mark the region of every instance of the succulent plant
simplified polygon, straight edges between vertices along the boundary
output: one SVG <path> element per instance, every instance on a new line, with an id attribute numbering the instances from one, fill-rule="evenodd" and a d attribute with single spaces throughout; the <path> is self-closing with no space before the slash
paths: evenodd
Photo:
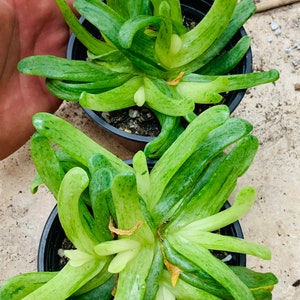
<path id="1" fill-rule="evenodd" d="M 0 289 L 0 298 L 4 300 L 35 299 L 111 299 L 135 299 L 177 300 L 196 299 L 256 300 L 271 299 L 273 286 L 278 282 L 274 274 L 256 272 L 243 266 L 230 266 L 214 255 L 213 250 L 241 253 L 265 259 L 271 259 L 271 250 L 264 245 L 240 238 L 224 235 L 218 230 L 237 220 L 249 211 L 257 197 L 255 189 L 247 185 L 235 193 L 235 198 L 231 207 L 221 210 L 228 197 L 235 189 L 238 178 L 243 175 L 251 164 L 258 148 L 258 139 L 251 134 L 252 126 L 247 121 L 237 118 L 229 118 L 229 109 L 224 105 L 217 105 L 201 113 L 166 151 L 149 171 L 144 152 L 140 151 L 135 154 L 130 166 L 96 143 L 70 124 L 56 116 L 41 112 L 34 116 L 33 123 L 37 131 L 31 139 L 31 155 L 38 174 L 34 187 L 44 183 L 56 198 L 59 220 L 66 235 L 76 248 L 63 251 L 69 262 L 58 272 L 37 272 L 18 275 L 8 280 Z"/>
<path id="2" fill-rule="evenodd" d="M 153 144 L 146 146 L 145 152 L 148 157 L 158 158 L 184 129 L 180 118 L 185 118 L 189 123 L 195 116 L 195 105 L 200 104 L 214 105 L 222 102 L 224 94 L 231 91 L 244 89 L 277 80 L 280 74 L 275 70 L 242 74 L 230 74 L 231 70 L 238 64 L 250 47 L 250 37 L 244 36 L 228 51 L 223 50 L 235 34 L 255 11 L 256 6 L 252 0 L 244 0 L 238 3 L 237 0 L 216 0 L 202 20 L 192 28 L 188 30 L 183 21 L 183 14 L 179 0 L 160 0 L 120 1 L 113 0 L 101 1 L 74 0 L 74 6 L 82 16 L 99 30 L 99 37 L 92 36 L 78 20 L 64 0 L 56 0 L 71 30 L 87 49 L 87 57 L 85 61 L 71 60 L 50 56 L 36 56 L 25 58 L 17 66 L 22 73 L 46 77 L 48 90 L 61 99 L 79 102 L 81 106 L 96 111 L 108 112 L 135 106 L 145 106 L 153 111 L 161 125 L 161 133 Z"/>

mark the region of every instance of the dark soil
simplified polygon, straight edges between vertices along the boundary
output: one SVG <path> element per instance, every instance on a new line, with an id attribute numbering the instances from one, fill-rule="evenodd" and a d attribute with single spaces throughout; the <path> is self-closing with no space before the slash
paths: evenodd
<path id="1" fill-rule="evenodd" d="M 160 124 L 154 113 L 150 110 L 144 107 L 136 107 L 138 106 L 110 112 L 99 112 L 95 111 L 95 113 L 101 117 L 105 122 L 120 130 L 124 131 L 131 134 L 138 134 L 136 135 L 155 137 L 160 133 L 161 129 Z M 197 105 L 195 111 L 197 115 L 209 107 L 209 105 Z"/>
<path id="2" fill-rule="evenodd" d="M 159 122 L 153 112 L 148 109 L 144 107 L 134 107 L 126 109 L 110 112 L 97 112 L 97 114 L 105 120 L 109 124 L 115 127 L 128 133 L 154 137 L 158 135 L 161 127 Z"/>
<path id="3" fill-rule="evenodd" d="M 60 256 L 59 263 L 59 269 L 61 269 L 65 266 L 68 261 L 68 258 L 60 255 L 61 250 L 71 250 L 76 249 L 72 243 L 69 239 L 65 237 L 62 242 L 61 249 L 59 249 L 58 254 Z"/>

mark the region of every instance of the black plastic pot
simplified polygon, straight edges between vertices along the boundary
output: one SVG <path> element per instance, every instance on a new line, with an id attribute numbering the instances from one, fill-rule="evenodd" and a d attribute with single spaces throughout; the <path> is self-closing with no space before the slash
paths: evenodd
<path id="1" fill-rule="evenodd" d="M 90 118 L 106 130 L 114 135 L 118 141 L 131 151 L 135 152 L 144 148 L 147 143 L 154 139 L 154 137 L 130 133 L 126 132 L 115 127 L 108 123 L 101 117 L 101 113 L 89 109 L 83 108 Z M 182 8 L 186 15 L 194 19 L 199 21 L 203 18 L 210 8 L 214 0 L 201 0 L 197 1 L 193 0 L 181 0 Z M 67 51 L 67 58 L 73 59 L 86 60 L 86 48 L 79 42 L 73 34 L 70 38 Z M 224 96 L 224 100 L 223 103 L 227 105 L 232 113 L 234 111 L 244 97 L 246 90 L 239 90 L 230 92 Z M 251 49 L 249 49 L 245 56 L 237 66 L 232 71 L 233 74 L 240 74 L 252 72 L 252 56 Z M 231 49 L 239 39 L 247 34 L 243 26 L 224 49 Z M 99 35 L 98 30 L 86 20 L 82 20 L 83 23 L 90 32 L 96 36 Z M 201 110 L 206 109 L 205 105 L 201 106 Z"/>
<path id="2" fill-rule="evenodd" d="M 118 141 L 131 151 L 135 151 L 143 149 L 146 143 L 150 142 L 154 137 L 140 135 L 126 132 L 115 127 L 108 123 L 102 118 L 100 113 L 89 109 L 83 108 L 85 112 L 89 115 L 89 117 L 106 130 L 114 135 Z M 183 12 L 187 15 L 195 20 L 201 20 L 211 7 L 213 0 L 201 0 L 197 1 L 193 0 L 181 0 Z M 73 34 L 70 38 L 67 51 L 67 58 L 73 59 L 86 60 L 86 48 L 79 42 Z M 239 90 L 230 92 L 224 96 L 224 100 L 223 103 L 227 105 L 232 113 L 233 112 L 245 95 L 246 90 Z M 234 74 L 240 74 L 252 72 L 252 56 L 251 49 L 249 49 L 245 56 L 232 72 Z M 246 35 L 246 30 L 242 27 L 225 48 L 226 49 L 231 49 L 240 38 Z M 90 32 L 96 36 L 99 35 L 98 30 L 91 24 L 85 20 L 81 21 Z M 205 105 L 200 108 L 205 110 Z"/>

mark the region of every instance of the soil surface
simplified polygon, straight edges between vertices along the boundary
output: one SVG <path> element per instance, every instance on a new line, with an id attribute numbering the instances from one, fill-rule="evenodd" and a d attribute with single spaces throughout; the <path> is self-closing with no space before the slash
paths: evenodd
<path id="1" fill-rule="evenodd" d="M 119 129 L 131 134 L 135 134 L 143 136 L 156 137 L 160 132 L 160 125 L 158 120 L 152 112 L 146 108 L 142 107 L 131 107 L 131 108 L 110 112 L 96 112 L 101 118 L 109 124 Z"/>
<path id="2" fill-rule="evenodd" d="M 251 211 L 240 221 L 246 238 L 262 243 L 270 247 L 273 255 L 270 262 L 247 256 L 247 267 L 264 272 L 271 271 L 277 275 L 279 282 L 275 287 L 273 293 L 273 300 L 300 300 L 300 262 L 299 258 L 300 238 L 300 202 L 300 141 L 299 137 L 300 127 L 300 46 L 300 2 L 290 5 L 256 14 L 244 27 L 252 38 L 252 48 L 255 72 L 275 68 L 281 72 L 281 78 L 276 83 L 257 87 L 249 90 L 241 103 L 234 112 L 234 116 L 245 118 L 254 125 L 254 132 L 260 140 L 260 148 L 252 166 L 239 182 L 237 186 L 252 185 L 257 189 L 258 198 Z M 51 194 L 43 187 L 34 195 L 30 194 L 29 187 L 35 173 L 29 154 L 29 143 L 8 158 L 0 162 L 0 284 L 11 276 L 28 271 L 35 271 L 39 238 L 46 220 L 55 203 Z M 76 104 L 64 103 L 57 114 L 81 129 L 95 140 L 122 158 L 130 158 L 133 154 L 118 143 L 105 131 L 94 124 Z"/>

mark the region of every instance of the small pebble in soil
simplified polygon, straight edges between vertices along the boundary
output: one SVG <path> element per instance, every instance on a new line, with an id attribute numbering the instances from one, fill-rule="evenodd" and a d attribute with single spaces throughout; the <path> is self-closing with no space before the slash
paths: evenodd
<path id="1" fill-rule="evenodd" d="M 100 117 L 101 117 L 109 124 L 115 127 L 128 133 L 137 134 L 145 136 L 157 136 L 160 132 L 160 126 L 159 122 L 153 113 L 148 109 L 144 107 L 131 107 L 133 108 L 126 109 L 110 112 L 106 112 L 98 113 Z"/>
<path id="2" fill-rule="evenodd" d="M 75 249 L 75 248 L 68 238 L 64 238 L 62 242 L 61 248 L 59 249 L 57 254 L 58 254 L 60 258 L 59 263 L 59 267 L 60 269 L 63 268 L 68 261 L 68 258 L 64 256 L 64 250 L 66 250 Z"/>
<path id="3" fill-rule="evenodd" d="M 273 36 L 272 35 L 268 35 L 267 37 L 267 41 L 270 42 L 274 41 L 273 40 Z"/>
<path id="4" fill-rule="evenodd" d="M 282 32 L 283 31 L 279 28 L 277 29 L 276 29 L 274 33 L 275 33 L 276 36 L 280 35 Z"/>
<path id="5" fill-rule="evenodd" d="M 296 42 L 294 44 L 294 49 L 299 50 L 300 50 L 300 43 Z"/>
<path id="6" fill-rule="evenodd" d="M 274 30 L 274 34 L 277 36 L 281 34 L 282 32 L 282 31 L 280 27 L 277 22 L 273 21 L 271 22 L 270 23 L 270 27 L 273 32 Z"/>
<path id="7" fill-rule="evenodd" d="M 138 110 L 133 109 L 129 109 L 129 117 L 132 118 L 136 118 L 140 116 L 138 115 L 140 115 Z"/>
<path id="8" fill-rule="evenodd" d="M 292 57 L 295 55 L 294 51 L 292 49 L 288 48 L 286 48 L 285 51 L 285 53 Z"/>
<path id="9" fill-rule="evenodd" d="M 299 63 L 299 61 L 295 60 L 293 60 L 292 63 L 294 67 L 298 67 Z"/>
<path id="10" fill-rule="evenodd" d="M 271 21 L 273 22 L 270 22 L 270 26 L 273 31 L 277 30 L 279 27 L 279 26 L 275 21 Z"/>

